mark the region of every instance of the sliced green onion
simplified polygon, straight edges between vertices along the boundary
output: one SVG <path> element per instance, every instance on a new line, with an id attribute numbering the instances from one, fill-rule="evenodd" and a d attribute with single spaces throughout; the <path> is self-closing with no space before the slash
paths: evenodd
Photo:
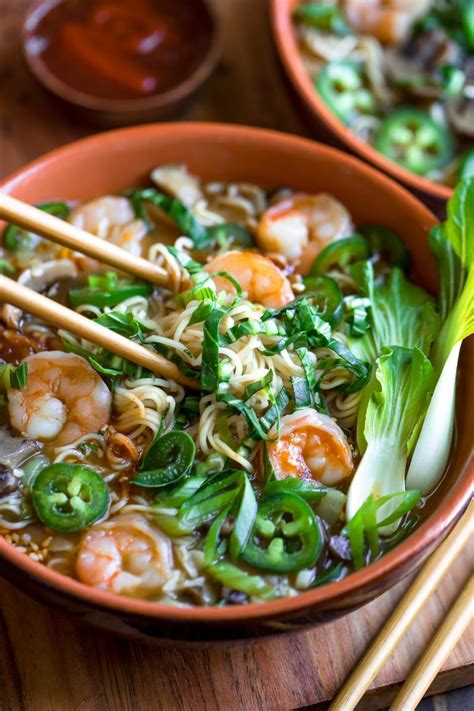
<path id="1" fill-rule="evenodd" d="M 236 566 L 223 561 L 213 564 L 208 570 L 209 575 L 222 584 L 232 589 L 245 593 L 250 596 L 259 597 L 263 599 L 272 599 L 277 595 L 274 586 L 267 583 L 262 576 L 254 575 L 245 572 Z"/>

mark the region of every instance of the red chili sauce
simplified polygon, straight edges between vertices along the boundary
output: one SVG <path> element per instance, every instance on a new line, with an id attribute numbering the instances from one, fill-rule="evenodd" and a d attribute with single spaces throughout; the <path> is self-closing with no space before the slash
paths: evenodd
<path id="1" fill-rule="evenodd" d="M 69 86 L 84 93 L 102 98 L 117 99 L 130 99 L 162 93 L 178 85 L 195 71 L 209 50 L 213 28 L 211 18 L 202 0 L 63 0 L 59 2 L 53 1 L 40 6 L 39 10 L 31 16 L 26 26 L 27 37 L 26 50 L 44 63 L 49 71 Z"/>

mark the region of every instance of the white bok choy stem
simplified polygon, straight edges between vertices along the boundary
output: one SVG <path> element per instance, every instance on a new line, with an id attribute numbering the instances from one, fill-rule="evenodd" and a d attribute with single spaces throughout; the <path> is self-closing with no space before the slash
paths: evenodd
<path id="1" fill-rule="evenodd" d="M 433 349 L 432 360 L 439 377 L 410 463 L 406 483 L 409 488 L 418 488 L 424 495 L 433 490 L 439 482 L 447 466 L 453 437 L 455 414 L 456 373 L 462 341 L 474 333 L 474 179 L 471 178 L 459 184 L 453 197 L 448 204 L 448 219 L 443 225 L 433 230 L 430 236 L 430 245 L 438 264 L 440 279 L 440 293 L 439 302 L 441 315 L 444 320 Z"/>
<path id="2" fill-rule="evenodd" d="M 363 434 L 367 446 L 348 492 L 347 507 L 347 516 L 350 521 L 372 493 L 376 500 L 384 496 L 405 491 L 405 474 L 408 457 L 413 447 L 427 407 L 428 400 L 434 386 L 435 376 L 433 368 L 428 358 L 419 348 L 410 349 L 395 346 L 385 348 L 377 360 L 375 374 L 368 386 L 361 405 L 361 414 L 365 420 Z M 396 500 L 390 500 L 377 511 L 377 519 L 381 521 L 390 515 L 397 507 Z M 383 533 L 388 534 L 397 528 L 398 521 L 384 528 Z"/>

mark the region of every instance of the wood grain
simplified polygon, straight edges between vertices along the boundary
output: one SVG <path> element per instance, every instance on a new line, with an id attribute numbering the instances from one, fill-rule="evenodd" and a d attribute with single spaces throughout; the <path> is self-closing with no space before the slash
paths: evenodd
<path id="1" fill-rule="evenodd" d="M 4 582 L 0 582 L 0 711 L 87 711 L 161 709 L 168 711 L 277 711 L 311 705 L 321 709 L 334 693 L 387 617 L 407 585 L 406 581 L 360 610 L 340 620 L 314 630 L 253 645 L 223 646 L 204 651 L 162 650 L 77 625 L 61 613 L 44 608 Z M 178 119 L 219 121 L 253 124 L 309 136 L 310 129 L 283 80 L 272 48 L 265 0 L 214 0 L 224 29 L 224 56 L 219 68 L 192 106 Z M 97 131 L 68 114 L 35 83 L 25 66 L 20 51 L 21 14 L 27 5 L 27 0 L 0 0 L 0 176 L 6 175 L 28 161 L 58 145 Z M 473 563 L 467 551 L 446 577 L 441 588 L 414 624 L 360 706 L 365 711 L 386 707 L 463 584 Z M 473 629 L 463 637 L 433 685 L 432 693 L 464 685 L 473 679 L 474 663 Z"/>

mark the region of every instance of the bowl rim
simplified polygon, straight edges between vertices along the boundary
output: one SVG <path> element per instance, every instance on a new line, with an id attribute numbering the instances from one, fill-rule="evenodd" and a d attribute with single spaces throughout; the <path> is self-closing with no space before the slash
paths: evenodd
<path id="1" fill-rule="evenodd" d="M 2 559 L 48 588 L 99 608 L 121 612 L 141 618 L 200 623 L 234 622 L 238 620 L 263 619 L 297 612 L 329 601 L 333 603 L 353 592 L 356 604 L 358 590 L 379 584 L 411 560 L 419 558 L 436 540 L 445 535 L 467 506 L 470 493 L 470 477 L 474 471 L 474 458 L 466 463 L 456 483 L 428 518 L 409 538 L 377 561 L 337 582 L 288 597 L 266 602 L 231 606 L 226 608 L 200 607 L 177 607 L 155 602 L 125 597 L 93 588 L 35 562 L 0 536 L 0 565 Z M 229 124 L 181 122 L 154 124 L 118 129 L 94 135 L 72 142 L 47 153 L 0 181 L 0 192 L 12 193 L 23 182 L 46 166 L 72 156 L 85 147 L 92 150 L 100 144 L 115 146 L 118 137 L 122 142 L 135 135 L 142 135 L 152 140 L 158 133 L 191 136 L 196 140 L 212 137 L 215 142 L 223 145 L 230 140 L 256 142 L 269 148 L 283 146 L 303 149 L 315 157 L 324 155 L 353 169 L 363 179 L 367 176 L 378 181 L 410 205 L 423 221 L 434 224 L 436 220 L 433 214 L 417 199 L 392 179 L 354 157 L 312 140 L 265 129 Z"/>
<path id="2" fill-rule="evenodd" d="M 364 159 L 368 161 L 387 174 L 405 184 L 411 189 L 425 194 L 435 199 L 445 201 L 453 195 L 453 189 L 448 186 L 426 179 L 411 172 L 385 157 L 368 143 L 362 140 L 329 109 L 313 86 L 301 60 L 289 9 L 290 0 L 270 0 L 270 17 L 273 36 L 279 57 L 286 73 L 303 102 L 317 118 L 335 134 L 340 141 Z"/>
<path id="3" fill-rule="evenodd" d="M 74 88 L 61 79 L 43 62 L 27 50 L 28 31 L 27 26 L 29 20 L 47 0 L 41 0 L 30 5 L 26 11 L 22 27 L 22 37 L 21 41 L 23 56 L 34 77 L 46 88 L 61 99 L 84 109 L 115 114 L 141 112 L 152 110 L 162 110 L 180 103 L 193 94 L 209 77 L 215 68 L 220 58 L 222 51 L 222 27 L 212 4 L 207 0 L 198 0 L 206 12 L 211 23 L 211 34 L 208 49 L 194 70 L 178 84 L 165 91 L 148 96 L 128 99 L 101 98 Z"/>

